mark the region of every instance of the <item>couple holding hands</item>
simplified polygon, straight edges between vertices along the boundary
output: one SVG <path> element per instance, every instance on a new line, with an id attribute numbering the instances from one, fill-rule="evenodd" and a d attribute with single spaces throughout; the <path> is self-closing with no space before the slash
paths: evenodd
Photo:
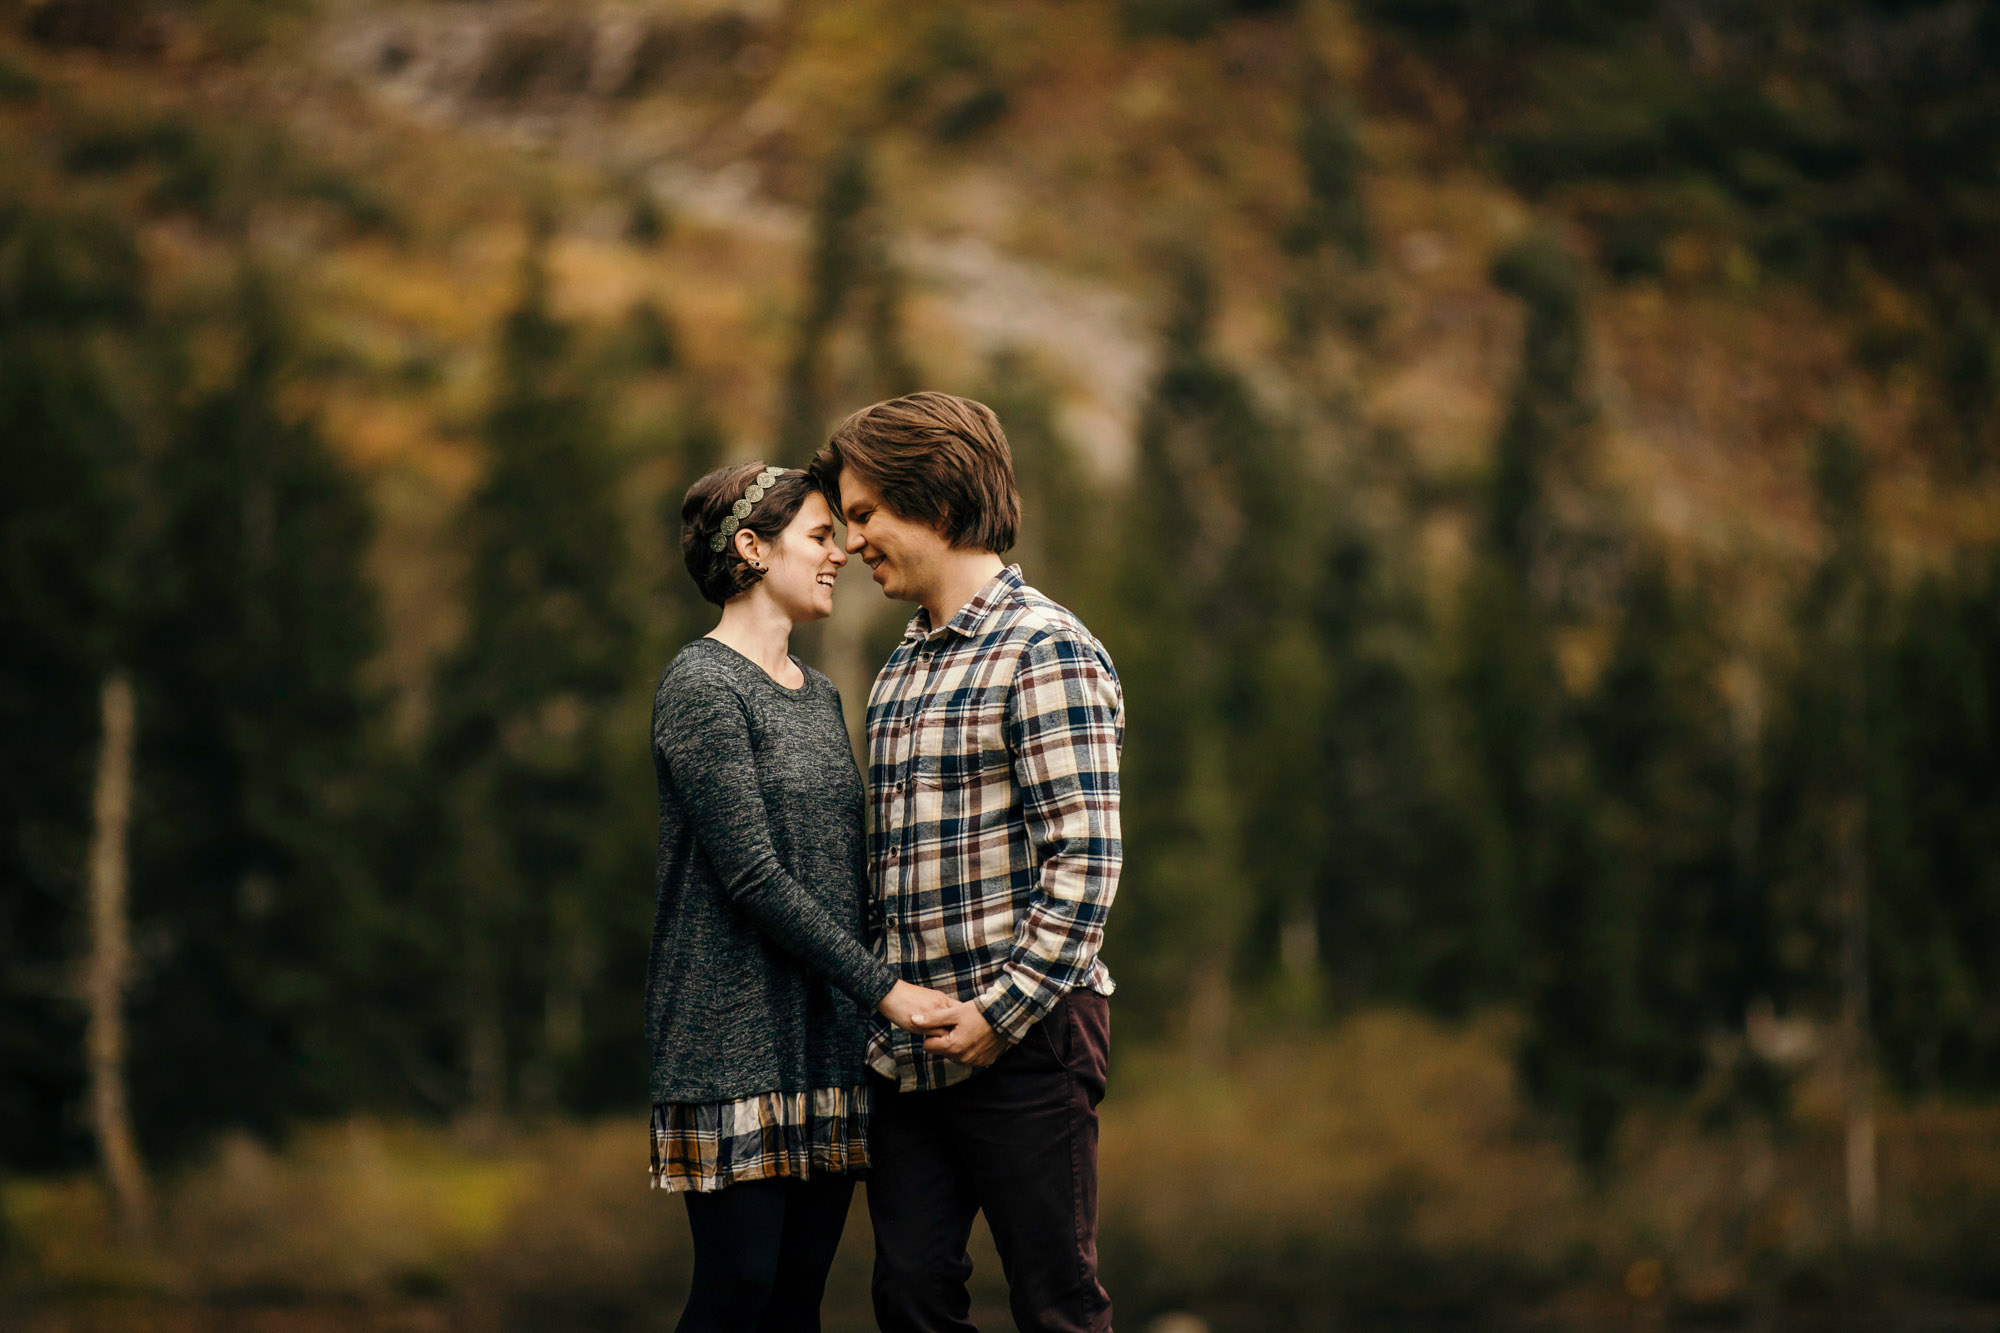
<path id="1" fill-rule="evenodd" d="M 883 1330 L 970 1330 L 967 1244 L 975 1212 L 987 1215 L 1019 1329 L 1105 1333 L 1112 1314 L 1096 1272 L 1097 1106 L 1106 1086 L 1111 980 L 1097 954 L 1121 867 L 1118 770 L 1123 724 L 1121 689 L 1107 652 L 1072 613 L 1040 594 L 1000 557 L 1014 543 L 1020 510 L 1005 432 L 984 404 L 931 391 L 872 405 L 843 421 L 805 471 L 739 464 L 703 476 L 686 495 L 681 542 L 687 569 L 721 621 L 675 656 L 658 685 L 651 736 L 660 799 L 658 901 L 648 981 L 653 1184 L 686 1194 L 695 1270 L 680 1332 L 818 1330 L 820 1301 L 858 1176 L 865 1174 L 875 1246 L 873 1309 Z M 867 705 L 867 781 L 857 771 L 836 689 L 787 652 L 793 627 L 831 614 L 834 577 L 858 553 L 886 595 L 919 608 L 876 680 Z"/>

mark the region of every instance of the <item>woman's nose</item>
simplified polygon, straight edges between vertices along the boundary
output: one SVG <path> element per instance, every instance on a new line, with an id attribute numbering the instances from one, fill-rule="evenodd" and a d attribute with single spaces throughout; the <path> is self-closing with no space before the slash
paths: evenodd
<path id="1" fill-rule="evenodd" d="M 836 569 L 844 566 L 848 559 L 848 554 L 837 546 L 830 552 L 830 558 Z"/>

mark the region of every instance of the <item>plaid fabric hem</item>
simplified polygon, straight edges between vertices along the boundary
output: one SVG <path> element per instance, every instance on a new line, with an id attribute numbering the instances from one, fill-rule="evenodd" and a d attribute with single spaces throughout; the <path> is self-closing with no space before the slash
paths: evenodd
<path id="1" fill-rule="evenodd" d="M 815 1089 L 808 1092 L 769 1092 L 727 1102 L 663 1102 L 653 1105 L 651 1123 L 651 1187 L 676 1192 L 711 1192 L 745 1181 L 779 1178 L 807 1178 L 814 1174 L 859 1174 L 868 1168 L 867 1136 L 870 1100 L 866 1085 Z"/>

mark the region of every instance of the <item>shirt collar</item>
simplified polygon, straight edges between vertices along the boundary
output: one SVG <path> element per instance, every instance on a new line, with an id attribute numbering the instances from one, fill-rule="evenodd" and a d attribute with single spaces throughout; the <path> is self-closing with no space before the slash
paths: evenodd
<path id="1" fill-rule="evenodd" d="M 997 610 L 1000 604 L 1025 585 L 1018 564 L 1010 564 L 990 578 L 970 600 L 940 629 L 931 629 L 928 608 L 919 607 L 906 629 L 904 640 L 940 640 L 945 634 L 954 633 L 964 638 L 972 638 Z"/>

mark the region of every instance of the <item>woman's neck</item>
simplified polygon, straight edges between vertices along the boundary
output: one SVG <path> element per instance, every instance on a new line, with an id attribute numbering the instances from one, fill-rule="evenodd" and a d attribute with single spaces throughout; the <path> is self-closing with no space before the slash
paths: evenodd
<path id="1" fill-rule="evenodd" d="M 789 639 L 794 623 L 766 598 L 753 593 L 725 604 L 719 624 L 705 637 L 716 639 L 756 663 L 775 679 L 788 680 L 798 674 L 789 657 Z"/>

